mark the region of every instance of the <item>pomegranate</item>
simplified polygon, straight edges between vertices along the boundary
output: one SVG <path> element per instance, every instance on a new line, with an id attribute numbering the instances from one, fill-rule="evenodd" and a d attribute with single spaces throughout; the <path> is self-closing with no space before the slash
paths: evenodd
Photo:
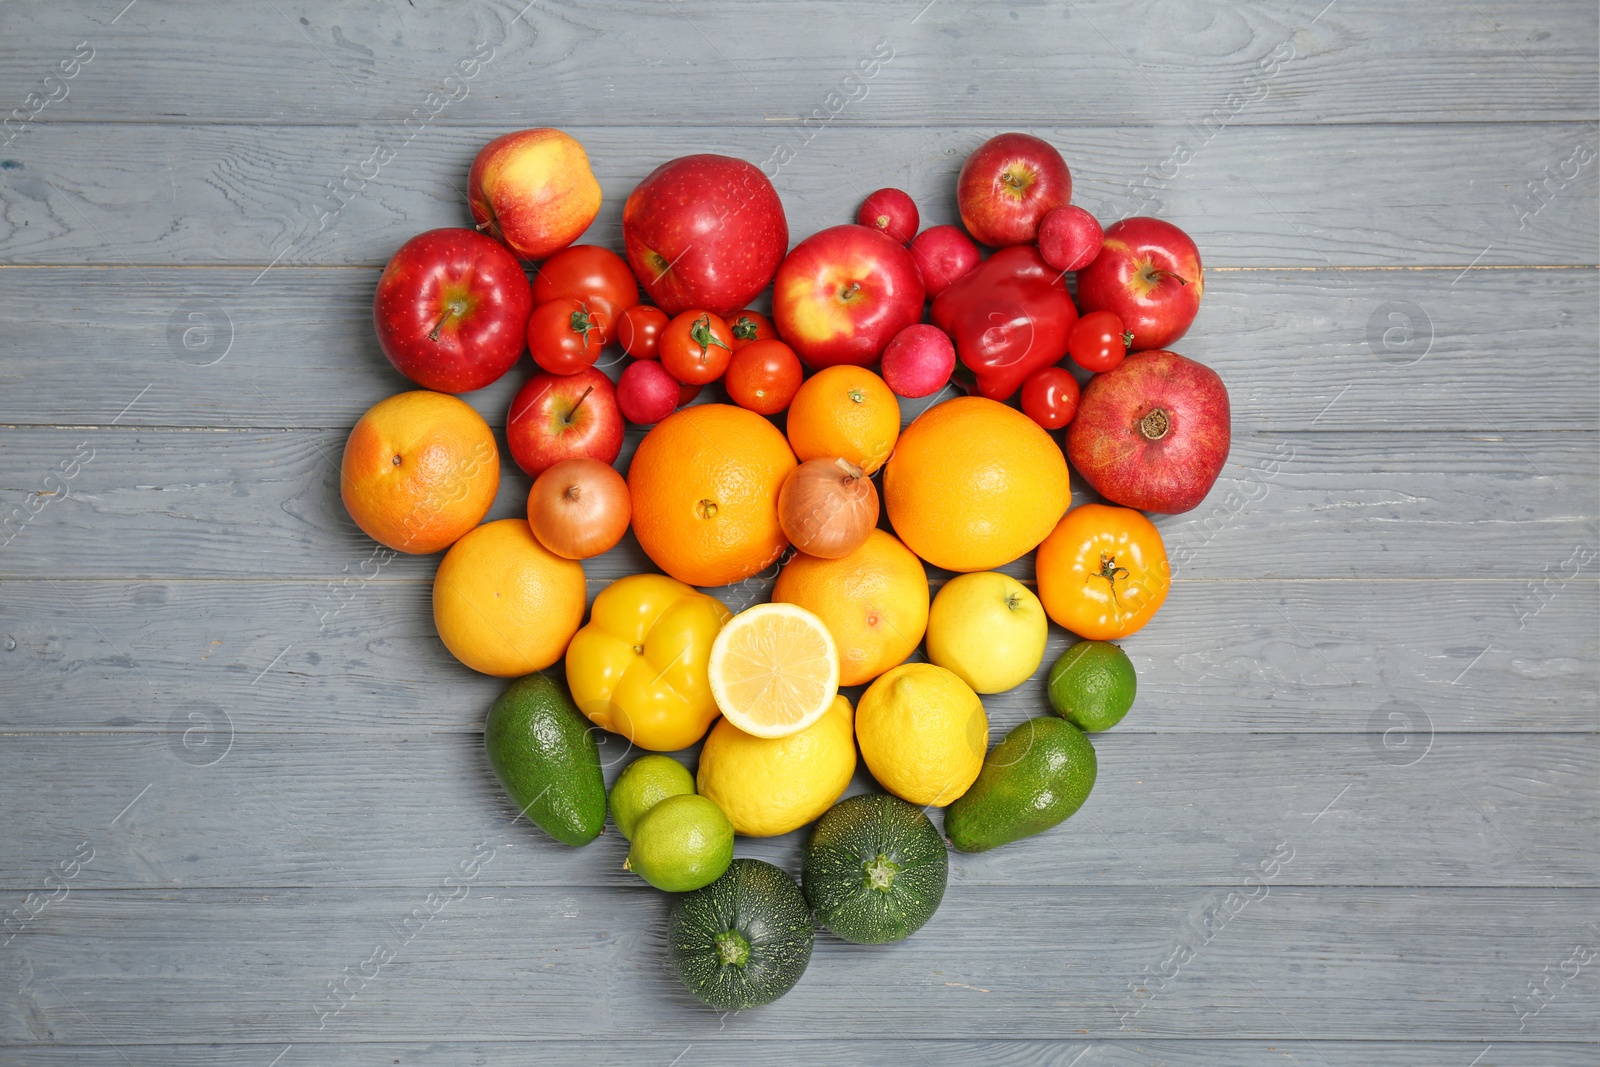
<path id="1" fill-rule="evenodd" d="M 1131 354 L 1116 368 L 1094 376 L 1083 389 L 1076 416 L 1067 429 L 1067 454 L 1073 466 L 1105 499 L 1129 507 L 1161 513 L 1185 513 L 1201 503 L 1217 479 L 1227 459 L 1231 437 L 1229 396 L 1219 376 L 1212 369 L 1171 351 L 1153 350 Z"/>

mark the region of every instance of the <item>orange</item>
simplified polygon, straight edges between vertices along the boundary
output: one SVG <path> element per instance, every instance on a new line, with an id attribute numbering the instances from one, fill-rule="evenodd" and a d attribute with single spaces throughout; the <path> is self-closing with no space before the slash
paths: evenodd
<path id="1" fill-rule="evenodd" d="M 486 422 L 466 403 L 451 395 L 421 390 L 394 395 L 373 406 L 359 419 L 347 439 L 341 467 L 341 496 L 350 516 L 364 532 L 385 546 L 400 552 L 427 554 L 442 550 L 479 524 L 495 498 L 499 482 L 499 459 L 494 436 Z"/>
<path id="2" fill-rule="evenodd" d="M 963 572 L 993 570 L 1024 555 L 1047 537 L 1070 503 L 1067 465 L 1061 450 L 1045 430 L 1016 410 L 984 397 L 967 396 L 945 401 L 925 411 L 906 428 L 886 469 L 883 487 L 886 509 L 893 528 L 909 548 L 933 566 Z"/>
<path id="3" fill-rule="evenodd" d="M 694 586 L 721 586 L 749 578 L 776 560 L 788 544 L 778 520 L 776 501 L 783 481 L 797 463 L 782 434 L 762 416 L 732 405 L 708 404 L 681 409 L 654 426 L 641 442 L 627 472 L 635 535 L 648 556 L 672 577 Z"/>
<path id="4" fill-rule="evenodd" d="M 861 547 L 839 559 L 822 559 L 799 553 L 784 566 L 773 588 L 772 600 L 803 606 L 824 621 L 838 646 L 841 686 L 865 683 L 907 659 L 920 643 L 926 629 L 930 608 L 928 580 L 922 562 L 891 534 L 875 528 Z"/>
<path id="5" fill-rule="evenodd" d="M 823 457 L 843 457 L 871 474 L 877 471 L 893 453 L 900 428 L 901 415 L 898 400 L 880 376 L 864 368 L 851 365 L 837 365 L 823 369 L 802 385 L 788 408 L 787 429 L 789 442 L 800 461 Z"/>
<path id="6" fill-rule="evenodd" d="M 715 701 L 724 718 L 745 733 L 762 738 L 783 738 L 801 732 L 821 718 L 833 704 L 839 684 L 839 661 L 836 647 L 827 627 L 812 613 L 792 604 L 761 603 L 733 617 L 722 627 L 712 645 L 707 675 Z"/>
<path id="7" fill-rule="evenodd" d="M 442 642 L 463 664 L 482 673 L 505 677 L 521 676 L 551 666 L 561 658 L 582 621 L 586 603 L 585 575 L 580 563 L 552 554 L 537 541 L 526 519 L 516 518 L 484 523 L 457 541 L 440 563 L 433 586 L 434 623 Z"/>

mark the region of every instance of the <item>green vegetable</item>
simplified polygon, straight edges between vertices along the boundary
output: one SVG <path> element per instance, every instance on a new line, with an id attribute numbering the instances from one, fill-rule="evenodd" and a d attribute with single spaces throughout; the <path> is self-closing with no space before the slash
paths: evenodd
<path id="1" fill-rule="evenodd" d="M 809 963 L 814 937 L 812 914 L 798 885 L 781 869 L 762 861 L 740 857 L 716 881 L 703 888 L 675 898 L 668 919 L 668 944 L 671 963 L 686 988 L 700 1000 L 720 1010 L 735 1011 L 766 1004 L 781 997 L 799 981 Z"/>
<path id="2" fill-rule="evenodd" d="M 489 762 L 507 795 L 530 820 L 565 845 L 580 846 L 591 842 L 603 831 L 606 814 L 606 793 L 592 724 L 576 709 L 565 686 L 544 674 L 531 674 L 515 682 L 493 703 L 485 723 L 485 746 Z"/>
<path id="3" fill-rule="evenodd" d="M 980 852 L 1042 832 L 1061 823 L 1081 807 L 1094 785 L 1097 768 L 1094 748 L 1080 729 L 1055 716 L 1043 716 L 1022 722 L 989 752 L 974 784 L 945 810 L 945 833 L 951 844 L 962 852 Z"/>
<path id="4" fill-rule="evenodd" d="M 847 798 L 824 814 L 813 829 L 804 852 L 802 883 L 807 899 L 824 928 L 847 941 L 862 944 L 881 944 L 902 940 L 925 924 L 941 903 L 948 879 L 948 853 L 937 829 L 921 809 L 887 793 Z"/>

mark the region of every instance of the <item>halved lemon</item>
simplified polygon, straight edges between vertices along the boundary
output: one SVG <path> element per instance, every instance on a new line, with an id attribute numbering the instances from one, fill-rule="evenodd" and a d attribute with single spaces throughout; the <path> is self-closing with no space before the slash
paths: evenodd
<path id="1" fill-rule="evenodd" d="M 759 604 L 733 617 L 718 634 L 711 648 L 708 672 L 713 698 L 726 719 L 742 731 L 758 737 L 778 738 L 801 732 L 822 717 L 832 704 L 839 684 L 839 658 L 833 637 L 817 615 L 790 603 Z"/>

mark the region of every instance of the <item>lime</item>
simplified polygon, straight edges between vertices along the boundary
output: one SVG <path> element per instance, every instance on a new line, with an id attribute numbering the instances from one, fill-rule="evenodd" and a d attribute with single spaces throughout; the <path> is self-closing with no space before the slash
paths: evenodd
<path id="1" fill-rule="evenodd" d="M 609 804 L 612 818 L 623 837 L 631 841 L 638 822 L 653 807 L 668 797 L 696 792 L 694 780 L 687 768 L 667 755 L 649 755 L 638 759 L 625 768 L 612 787 L 609 797 Z"/>
<path id="2" fill-rule="evenodd" d="M 1136 690 L 1136 675 L 1128 656 L 1118 645 L 1101 641 L 1081 641 L 1066 650 L 1051 668 L 1047 681 L 1049 701 L 1057 713 L 1086 732 L 1097 732 L 1110 729 L 1123 718 L 1134 702 Z"/>
<path id="3" fill-rule="evenodd" d="M 734 829 L 717 804 L 704 796 L 683 794 L 666 798 L 657 804 L 637 823 L 631 849 L 623 867 L 639 875 L 656 888 L 671 892 L 686 892 L 706 886 L 721 876 L 731 864 L 734 844 Z"/>

